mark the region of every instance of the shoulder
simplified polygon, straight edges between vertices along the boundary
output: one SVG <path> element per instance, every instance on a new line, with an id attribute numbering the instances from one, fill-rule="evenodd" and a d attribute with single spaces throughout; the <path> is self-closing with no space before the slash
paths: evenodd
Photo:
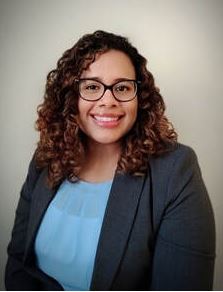
<path id="1" fill-rule="evenodd" d="M 191 202 L 190 206 L 195 204 L 199 205 L 210 205 L 209 198 L 197 157 L 196 153 L 191 147 L 181 144 L 177 144 L 175 148 L 164 155 L 156 158 L 151 159 L 150 166 L 150 175 L 152 182 L 154 192 L 154 196 L 160 205 L 165 208 L 169 206 L 177 205 L 180 202 L 184 202 L 183 207 L 186 203 Z"/>
<path id="2" fill-rule="evenodd" d="M 29 197 L 33 190 L 38 180 L 46 171 L 45 169 L 39 168 L 37 166 L 35 156 L 35 152 L 29 164 L 28 169 L 27 175 L 24 183 L 22 187 L 21 196 L 28 200 L 30 199 Z"/>
<path id="3" fill-rule="evenodd" d="M 170 147 L 167 152 L 157 157 L 153 157 L 150 159 L 150 163 L 156 165 L 161 165 L 166 166 L 164 165 L 170 166 L 176 163 L 180 163 L 182 161 L 187 161 L 188 163 L 192 163 L 197 160 L 197 156 L 195 152 L 191 147 L 180 143 L 176 143 L 175 145 Z"/>
<path id="4" fill-rule="evenodd" d="M 36 160 L 35 153 L 34 153 L 28 167 L 28 171 L 27 178 L 32 181 L 34 182 L 38 179 L 39 175 L 43 172 L 44 169 L 37 166 Z"/>
<path id="5" fill-rule="evenodd" d="M 155 197 L 156 197 L 159 203 L 163 202 L 162 206 L 169 204 L 169 202 L 176 199 L 179 195 L 182 196 L 187 193 L 193 194 L 197 194 L 206 193 L 206 192 L 203 180 L 196 153 L 191 147 L 177 143 L 175 147 L 168 152 L 159 157 L 153 158 L 150 159 L 150 166 L 149 170 L 150 174 L 147 176 L 151 179 Z"/>

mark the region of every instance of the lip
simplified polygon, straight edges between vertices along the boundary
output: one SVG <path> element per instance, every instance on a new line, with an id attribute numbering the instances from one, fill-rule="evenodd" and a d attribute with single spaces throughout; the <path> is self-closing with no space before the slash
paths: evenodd
<path id="1" fill-rule="evenodd" d="M 124 115 L 122 114 L 111 114 L 107 113 L 109 114 L 91 114 L 91 116 L 93 120 L 98 126 L 106 128 L 113 128 L 118 126 L 120 122 L 120 121 Z"/>

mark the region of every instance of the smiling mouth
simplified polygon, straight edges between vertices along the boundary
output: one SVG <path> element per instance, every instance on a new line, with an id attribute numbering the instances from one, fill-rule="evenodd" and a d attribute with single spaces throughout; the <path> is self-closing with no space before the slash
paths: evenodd
<path id="1" fill-rule="evenodd" d="M 121 118 L 124 116 L 122 115 L 92 115 L 92 117 L 97 124 L 98 125 L 103 127 L 107 127 L 110 128 L 118 126 L 119 123 Z"/>
<path id="2" fill-rule="evenodd" d="M 119 120 L 121 116 L 116 116 L 112 117 L 106 116 L 95 116 L 97 115 L 93 116 L 95 120 L 96 119 L 98 121 L 106 122 L 110 122 Z"/>

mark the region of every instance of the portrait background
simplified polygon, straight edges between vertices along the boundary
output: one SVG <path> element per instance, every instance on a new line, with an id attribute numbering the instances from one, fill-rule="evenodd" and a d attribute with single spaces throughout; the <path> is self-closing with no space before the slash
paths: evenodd
<path id="1" fill-rule="evenodd" d="M 215 215 L 217 236 L 217 249 L 214 284 L 214 290 L 223 290 L 223 279 L 222 275 L 223 263 L 223 205 L 222 188 L 223 160 L 222 156 L 223 142 L 222 130 L 223 126 L 222 112 L 223 108 L 223 4 L 223 0 L 115 0 L 111 1 L 103 0 L 46 0 L 42 1 L 34 0 L 0 0 L 0 128 L 0 232 L 1 236 L 0 245 L 0 289 L 4 291 L 4 283 L 3 278 L 6 259 L 6 248 L 9 241 L 20 190 L 28 169 L 28 164 L 31 158 L 39 136 L 34 130 L 34 122 L 37 118 L 36 107 L 42 100 L 47 72 L 56 67 L 56 62 L 64 51 L 70 47 L 85 33 L 91 33 L 97 29 L 101 29 L 127 36 L 130 40 L 148 60 L 148 67 L 155 77 L 156 83 L 160 89 L 167 106 L 167 115 L 173 123 L 179 135 L 179 141 L 193 147 L 198 156 L 204 179 L 209 192 Z"/>

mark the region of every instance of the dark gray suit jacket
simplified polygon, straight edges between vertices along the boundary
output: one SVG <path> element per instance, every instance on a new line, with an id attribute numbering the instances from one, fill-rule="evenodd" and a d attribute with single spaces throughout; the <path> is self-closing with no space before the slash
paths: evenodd
<path id="1" fill-rule="evenodd" d="M 94 267 L 90 290 L 211 290 L 213 281 L 215 250 L 215 229 L 213 212 L 207 192 L 202 179 L 196 156 L 191 148 L 178 144 L 174 150 L 157 158 L 151 158 L 147 175 L 143 177 L 137 177 L 116 173 L 111 190 L 100 235 Z M 37 269 L 35 264 L 34 243 L 36 234 L 42 218 L 56 191 L 50 190 L 45 183 L 47 170 L 36 170 L 34 159 L 30 165 L 28 174 L 22 189 L 16 213 L 15 222 L 10 243 L 8 249 L 8 259 L 5 276 L 6 290 L 63 290 L 58 282 Z"/>

